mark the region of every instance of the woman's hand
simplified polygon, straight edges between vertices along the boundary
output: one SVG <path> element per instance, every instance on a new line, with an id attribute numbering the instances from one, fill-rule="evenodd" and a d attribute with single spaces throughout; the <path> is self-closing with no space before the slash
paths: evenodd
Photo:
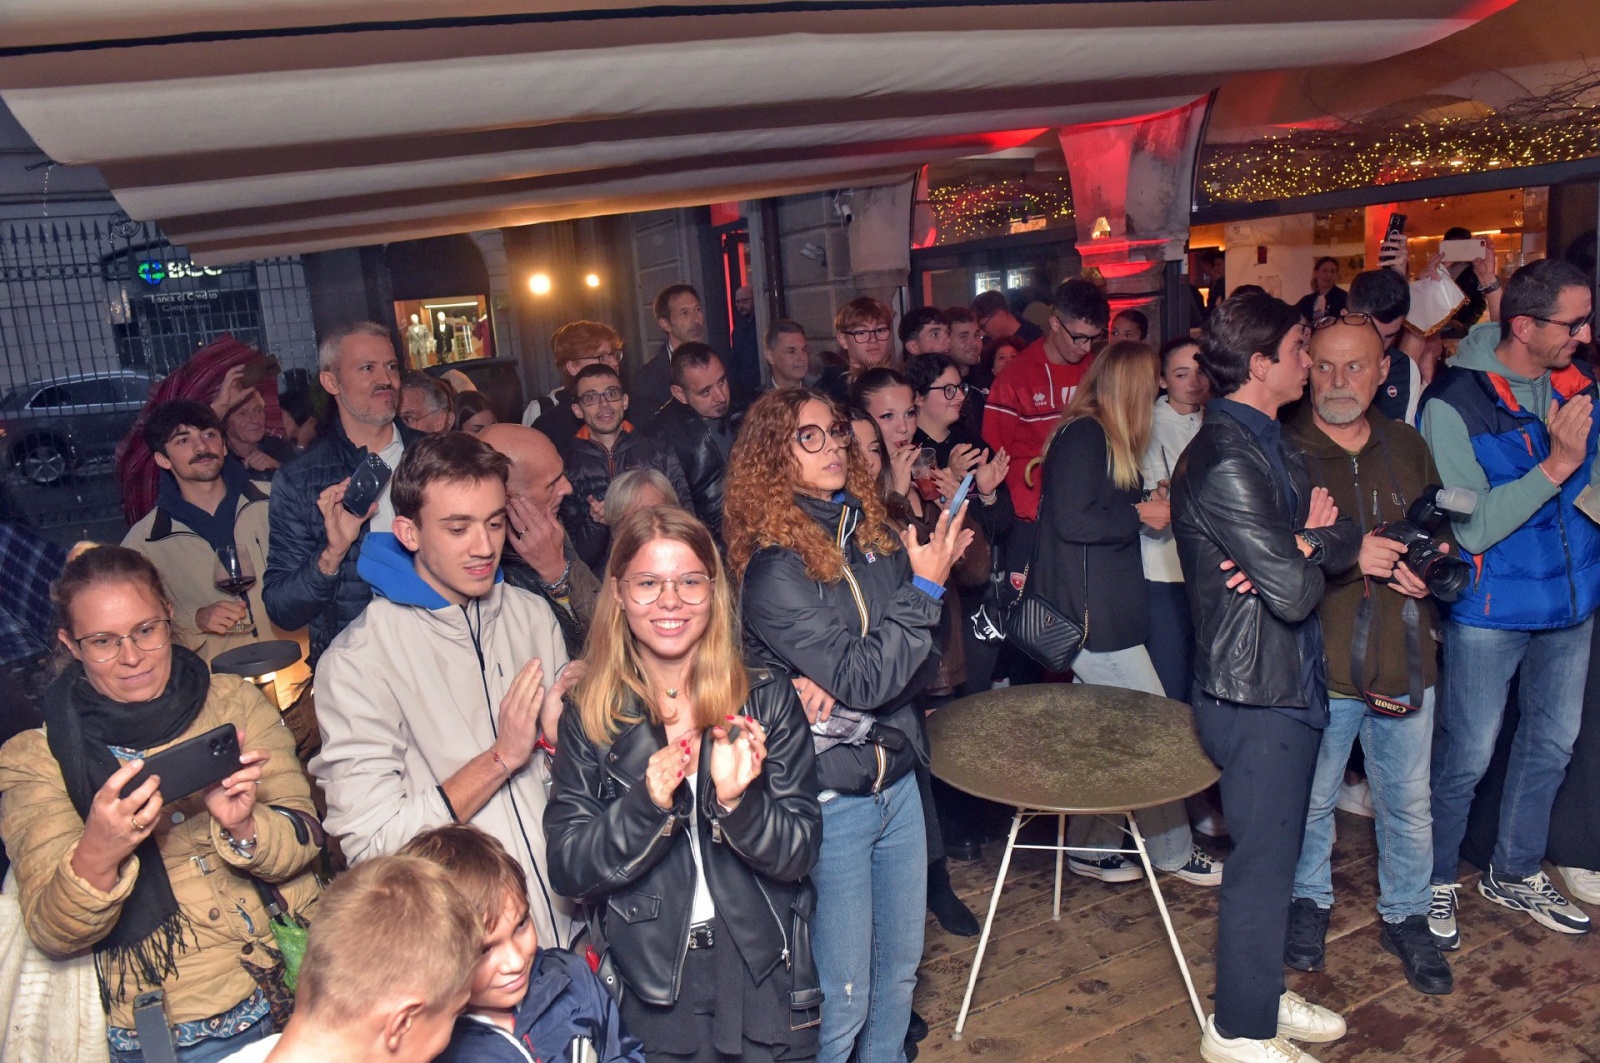
<path id="1" fill-rule="evenodd" d="M 900 533 L 906 548 L 913 574 L 942 586 L 947 580 L 953 566 L 973 540 L 975 533 L 964 526 L 964 519 L 969 503 L 964 502 L 953 519 L 948 511 L 941 508 L 938 520 L 926 544 L 919 543 L 914 528 L 908 528 Z"/>
<path id="2" fill-rule="evenodd" d="M 751 717 L 737 717 L 729 715 L 725 725 L 712 728 L 713 742 L 709 769 L 719 804 L 730 810 L 736 807 L 750 784 L 760 775 L 765 756 L 765 734 L 760 724 Z M 740 730 L 737 738 L 730 737 L 729 729 L 735 727 Z"/>
<path id="3" fill-rule="evenodd" d="M 918 457 L 919 449 L 914 447 L 903 447 L 890 455 L 889 464 L 892 491 L 903 496 L 909 496 L 912 488 L 912 469 Z"/>
<path id="4" fill-rule="evenodd" d="M 979 466 L 983 459 L 983 450 L 970 444 L 961 444 L 954 447 L 950 453 L 948 467 L 958 480 Z"/>
<path id="5" fill-rule="evenodd" d="M 564 709 L 564 697 L 586 674 L 587 660 L 574 660 L 568 662 L 544 696 L 539 717 L 539 731 L 550 745 L 554 746 L 561 716 Z"/>
<path id="6" fill-rule="evenodd" d="M 1158 531 L 1167 527 L 1171 521 L 1170 503 L 1164 499 L 1153 497 L 1151 499 L 1135 504 L 1143 525 Z"/>
<path id="7" fill-rule="evenodd" d="M 108 892 L 116 883 L 120 866 L 150 834 L 160 814 L 163 802 L 159 789 L 160 776 L 151 776 L 126 799 L 120 798 L 121 790 L 143 769 L 143 760 L 133 760 L 121 766 L 95 794 L 72 863 L 73 870 L 97 889 Z"/>
<path id="8" fill-rule="evenodd" d="M 262 776 L 262 767 L 270 758 L 270 751 L 257 749 L 243 752 L 240 757 L 241 769 L 206 789 L 203 796 L 207 810 L 215 821 L 235 839 L 242 842 L 252 840 L 256 835 L 253 814 L 259 782 Z"/>
<path id="9" fill-rule="evenodd" d="M 805 677 L 795 677 L 792 682 L 799 696 L 808 724 L 827 721 L 837 702 L 833 696 L 813 681 Z"/>
<path id="10" fill-rule="evenodd" d="M 945 501 L 952 499 L 958 490 L 961 479 L 965 474 L 957 475 L 952 468 L 948 469 L 935 468 L 930 475 L 939 493 L 939 498 Z"/>
<path id="11" fill-rule="evenodd" d="M 652 755 L 646 765 L 645 782 L 648 794 L 655 805 L 664 810 L 673 808 L 675 790 L 683 780 L 685 771 L 691 759 L 690 739 L 686 737 L 663 748 Z"/>
<path id="12" fill-rule="evenodd" d="M 1009 468 L 1010 458 L 1007 452 L 1002 448 L 987 461 L 977 466 L 974 473 L 974 485 L 980 496 L 986 497 L 992 495 L 1004 481 Z"/>

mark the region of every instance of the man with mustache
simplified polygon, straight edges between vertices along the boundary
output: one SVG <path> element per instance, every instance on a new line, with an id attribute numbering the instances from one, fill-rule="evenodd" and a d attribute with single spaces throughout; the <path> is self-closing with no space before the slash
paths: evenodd
<path id="1" fill-rule="evenodd" d="M 352 514 L 342 505 L 352 472 L 366 455 L 376 455 L 392 470 L 397 467 L 404 450 L 423 436 L 396 420 L 401 384 L 400 360 L 387 327 L 373 322 L 359 322 L 333 328 L 319 344 L 319 382 L 335 402 L 339 417 L 306 452 L 281 469 L 273 482 L 277 504 L 271 509 L 271 548 L 264 578 L 263 599 L 273 622 L 284 628 L 310 627 L 309 663 L 313 668 L 324 647 L 371 601 L 371 589 L 356 569 L 363 540 L 371 531 L 390 532 L 395 514 L 387 485 L 364 514 Z"/>
<path id="2" fill-rule="evenodd" d="M 1284 963 L 1297 970 L 1320 971 L 1325 967 L 1325 940 L 1334 896 L 1331 869 L 1335 803 L 1353 742 L 1360 737 L 1373 798 L 1379 847 L 1380 944 L 1401 960 L 1409 984 L 1420 993 L 1451 993 L 1453 974 L 1429 928 L 1432 833 L 1429 774 L 1437 668 L 1436 653 L 1437 609 L 1424 581 L 1404 563 L 1405 547 L 1375 531 L 1381 525 L 1403 519 L 1410 503 L 1441 478 L 1420 432 L 1381 413 L 1372 403 L 1391 366 L 1380 324 L 1366 313 L 1319 321 L 1310 341 L 1309 402 L 1303 403 L 1286 426 L 1288 437 L 1306 453 L 1313 481 L 1327 488 L 1340 512 L 1354 518 L 1364 533 L 1356 566 L 1331 575 L 1317 609 L 1324 639 L 1329 717 L 1318 755 L 1290 910 Z"/>
<path id="3" fill-rule="evenodd" d="M 234 545 L 258 575 L 267 565 L 269 483 L 253 481 L 243 464 L 227 458 L 222 425 L 210 405 L 190 399 L 175 399 L 155 405 L 144 420 L 143 436 L 161 471 L 156 506 L 131 528 L 122 544 L 149 557 L 160 573 L 173 604 L 172 629 L 176 640 L 208 661 L 227 650 L 263 639 L 293 639 L 305 646 L 305 631 L 282 631 L 270 623 L 258 585 L 247 589 L 244 602 L 221 593 L 215 585 L 218 548 Z M 280 692 L 287 694 L 310 673 L 303 664 L 279 674 Z"/>

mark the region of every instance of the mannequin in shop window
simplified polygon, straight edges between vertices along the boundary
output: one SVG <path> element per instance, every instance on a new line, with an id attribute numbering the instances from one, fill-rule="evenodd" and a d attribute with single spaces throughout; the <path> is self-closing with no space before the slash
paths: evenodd
<path id="1" fill-rule="evenodd" d="M 407 346 L 412 366 L 418 368 L 434 364 L 437 347 L 437 341 L 432 331 L 422 323 L 418 314 L 412 313 L 410 317 L 410 323 L 406 331 Z"/>

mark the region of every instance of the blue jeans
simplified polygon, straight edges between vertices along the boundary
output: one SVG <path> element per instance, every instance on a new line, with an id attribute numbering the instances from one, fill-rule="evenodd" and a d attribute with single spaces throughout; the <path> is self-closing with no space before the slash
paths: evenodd
<path id="1" fill-rule="evenodd" d="M 1498 875 L 1523 879 L 1537 872 L 1545 852 L 1553 801 L 1563 780 L 1580 724 L 1593 621 L 1592 617 L 1569 628 L 1539 631 L 1513 631 L 1477 628 L 1451 622 L 1445 628 L 1443 687 L 1432 754 L 1433 883 L 1455 882 L 1473 793 L 1489 764 L 1502 721 L 1512 675 L 1521 666 L 1519 697 L 1521 717 L 1510 751 L 1492 866 Z"/>
<path id="2" fill-rule="evenodd" d="M 175 1052 L 178 1063 L 218 1063 L 252 1043 L 263 1039 L 276 1032 L 271 1019 L 267 1018 L 230 1037 L 208 1037 L 191 1045 L 176 1047 Z M 124 1052 L 112 1050 L 109 1056 L 111 1063 L 144 1063 L 143 1052 Z"/>
<path id="3" fill-rule="evenodd" d="M 1137 645 L 1122 650 L 1097 652 L 1081 650 L 1072 665 L 1076 681 L 1145 692 L 1164 696 L 1163 684 L 1145 647 Z M 1185 803 L 1181 800 L 1139 811 L 1134 815 L 1153 867 L 1170 872 L 1178 871 L 1187 864 L 1193 850 L 1193 838 Z M 1074 816 L 1069 820 L 1068 844 L 1096 848 L 1124 848 L 1124 823 L 1121 817 Z M 1072 854 L 1081 860 L 1093 861 L 1111 855 L 1090 853 Z M 1125 857 L 1136 864 L 1137 857 Z"/>
<path id="4" fill-rule="evenodd" d="M 844 1063 L 854 1050 L 860 1063 L 902 1063 L 915 981 L 923 950 L 927 873 L 926 842 L 919 790 L 911 772 L 879 794 L 867 796 L 836 795 L 822 801 L 823 843 L 812 877 L 818 894 L 812 933 L 813 952 L 826 1002 L 822 1010 L 818 1063 Z"/>
<path id="5" fill-rule="evenodd" d="M 1330 723 L 1324 731 L 1312 787 L 1306 827 L 1295 878 L 1294 897 L 1311 899 L 1324 909 L 1333 906 L 1334 896 L 1331 869 L 1335 804 L 1352 744 L 1359 734 L 1376 817 L 1376 833 L 1379 850 L 1379 886 L 1378 910 L 1383 921 L 1396 922 L 1428 912 L 1433 853 L 1429 765 L 1433 734 L 1435 690 L 1425 690 L 1421 709 L 1405 718 L 1382 717 L 1369 712 L 1364 701 L 1329 695 Z M 1409 704 L 1409 696 L 1396 699 Z"/>

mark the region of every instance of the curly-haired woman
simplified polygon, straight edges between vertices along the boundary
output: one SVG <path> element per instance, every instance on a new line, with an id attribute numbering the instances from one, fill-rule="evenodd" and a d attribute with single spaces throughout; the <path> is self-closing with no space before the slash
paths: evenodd
<path id="1" fill-rule="evenodd" d="M 812 684 L 827 695 L 821 702 L 804 697 L 817 756 L 824 838 L 813 876 L 818 892 L 812 945 L 825 997 L 819 1061 L 841 1063 L 855 1053 L 861 1063 L 900 1063 L 922 949 L 926 851 L 921 801 L 912 768 L 927 759 L 916 724 L 914 698 L 938 668 L 935 640 L 944 583 L 972 535 L 942 515 L 926 545 L 912 532 L 896 533 L 849 424 L 835 404 L 815 391 L 790 387 L 768 393 L 751 407 L 732 451 L 723 510 L 730 569 L 742 577 L 745 632 L 753 652 L 798 677 L 803 696 Z"/>

